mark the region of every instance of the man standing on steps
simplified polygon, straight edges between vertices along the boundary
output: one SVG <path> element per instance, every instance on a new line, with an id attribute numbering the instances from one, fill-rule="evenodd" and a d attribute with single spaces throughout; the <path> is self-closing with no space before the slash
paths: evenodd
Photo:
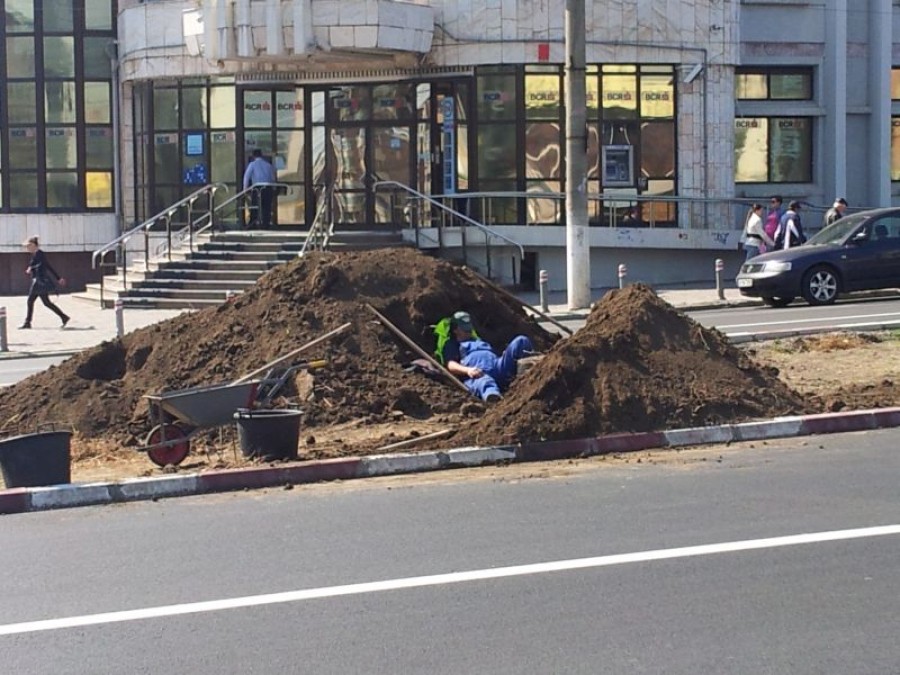
<path id="1" fill-rule="evenodd" d="M 275 188 L 274 184 L 277 183 L 277 176 L 273 165 L 263 157 L 261 149 L 257 148 L 253 150 L 253 159 L 248 165 L 243 178 L 243 189 L 245 190 L 255 185 L 265 184 L 251 192 L 252 204 L 256 214 L 251 217 L 250 227 L 256 222 L 262 229 L 268 229 L 271 225 Z"/>

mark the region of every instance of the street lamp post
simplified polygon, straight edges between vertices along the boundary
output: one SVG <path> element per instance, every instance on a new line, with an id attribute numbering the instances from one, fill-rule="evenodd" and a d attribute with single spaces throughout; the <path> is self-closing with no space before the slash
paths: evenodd
<path id="1" fill-rule="evenodd" d="M 590 245 L 587 212 L 587 171 L 586 82 L 585 0 L 566 0 L 565 29 L 565 48 L 566 54 L 565 77 L 566 135 L 566 250 L 568 304 L 570 309 L 582 309 L 590 306 Z"/>

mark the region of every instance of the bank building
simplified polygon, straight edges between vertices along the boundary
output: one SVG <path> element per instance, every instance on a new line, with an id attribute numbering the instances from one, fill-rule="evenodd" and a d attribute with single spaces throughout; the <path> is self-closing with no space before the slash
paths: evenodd
<path id="1" fill-rule="evenodd" d="M 0 0 L 0 276 L 3 294 L 24 292 L 22 241 L 35 233 L 78 290 L 105 276 L 105 303 L 177 261 L 213 258 L 217 249 L 236 259 L 255 245 L 271 253 L 270 267 L 324 242 L 413 246 L 469 264 L 503 285 L 533 288 L 540 268 L 549 271 L 551 289 L 565 288 L 566 266 L 566 0 L 4 0 Z M 584 1 L 586 179 L 592 287 L 616 286 L 617 264 L 627 264 L 630 279 L 662 284 L 712 279 L 716 257 L 733 273 L 742 257 L 737 245 L 749 204 L 777 194 L 804 202 L 807 227 L 816 227 L 836 195 L 858 208 L 900 204 L 900 5 L 890 0 L 588 0 Z M 259 201 L 242 183 L 255 149 L 276 169 L 271 222 L 260 228 Z M 220 301 L 228 281 L 195 289 L 193 306 Z M 116 286 L 123 264 L 132 275 Z"/>

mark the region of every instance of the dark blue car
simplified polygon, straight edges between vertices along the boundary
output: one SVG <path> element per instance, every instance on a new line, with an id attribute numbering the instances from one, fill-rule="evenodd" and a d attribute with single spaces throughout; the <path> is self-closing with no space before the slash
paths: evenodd
<path id="1" fill-rule="evenodd" d="M 847 215 L 813 236 L 802 246 L 765 253 L 744 263 L 735 281 L 742 295 L 761 298 L 766 304 L 776 307 L 785 306 L 801 295 L 810 305 L 832 304 L 840 294 L 856 291 L 900 287 L 900 208 L 884 208 Z"/>

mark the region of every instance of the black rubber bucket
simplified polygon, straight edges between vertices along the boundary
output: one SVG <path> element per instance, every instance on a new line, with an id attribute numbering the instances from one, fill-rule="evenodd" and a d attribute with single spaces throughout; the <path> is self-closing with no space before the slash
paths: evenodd
<path id="1" fill-rule="evenodd" d="M 259 458 L 264 460 L 287 459 L 297 459 L 300 431 L 300 419 L 303 411 L 292 409 L 267 409 L 261 410 L 239 409 L 234 415 L 237 425 L 240 445 L 243 456 L 250 458 Z"/>
<path id="2" fill-rule="evenodd" d="M 71 483 L 70 431 L 53 431 L 22 435 L 0 440 L 0 468 L 7 488 L 48 486 Z"/>

